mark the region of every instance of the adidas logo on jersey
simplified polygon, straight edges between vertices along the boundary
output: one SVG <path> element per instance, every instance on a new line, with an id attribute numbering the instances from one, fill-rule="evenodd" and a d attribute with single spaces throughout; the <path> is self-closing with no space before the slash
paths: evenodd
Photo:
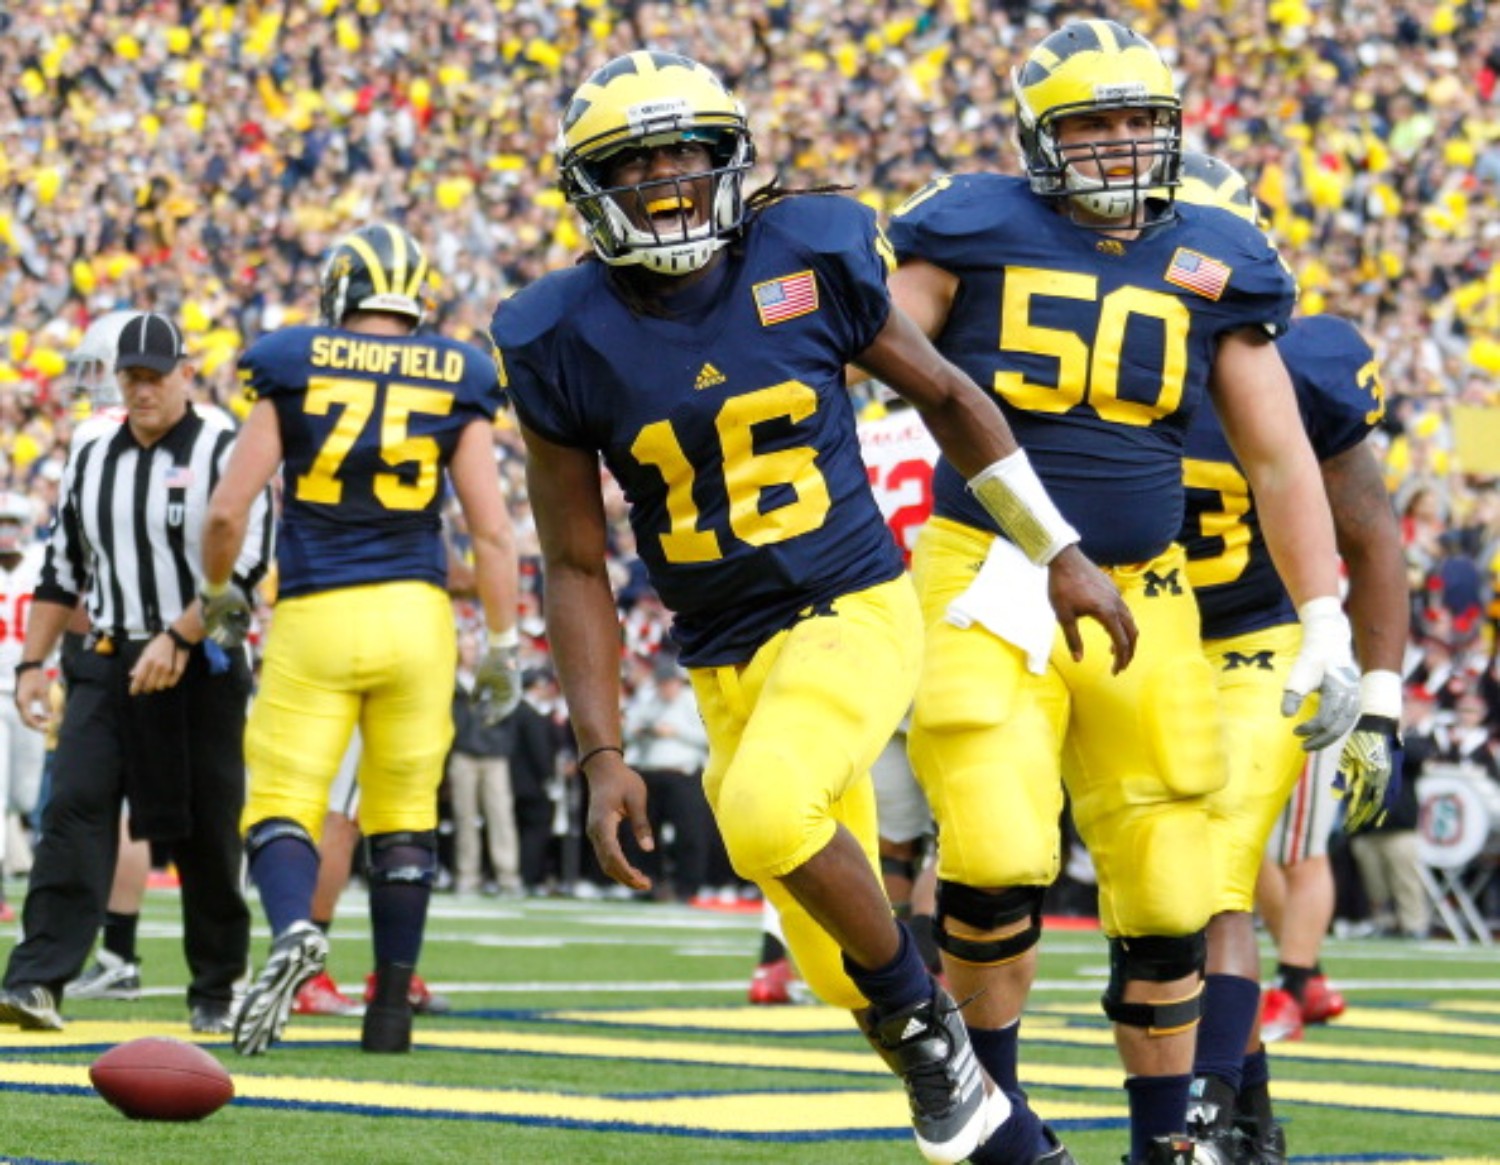
<path id="1" fill-rule="evenodd" d="M 694 390 L 702 390 L 725 383 L 727 378 L 710 363 L 705 363 L 699 372 L 694 384 Z"/>

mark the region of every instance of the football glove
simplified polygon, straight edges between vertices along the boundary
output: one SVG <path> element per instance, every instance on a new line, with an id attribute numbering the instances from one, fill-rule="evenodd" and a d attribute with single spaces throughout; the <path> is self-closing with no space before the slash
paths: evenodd
<path id="1" fill-rule="evenodd" d="M 1338 741 L 1352 726 L 1359 713 L 1359 674 L 1353 662 L 1349 624 L 1337 597 L 1327 596 L 1308 601 L 1298 610 L 1303 632 L 1302 647 L 1287 676 L 1281 710 L 1284 717 L 1295 716 L 1309 694 L 1315 690 L 1319 697 L 1318 713 L 1295 729 L 1305 751 L 1317 751 Z"/>
<path id="2" fill-rule="evenodd" d="M 222 647 L 238 647 L 243 643 L 251 625 L 251 606 L 249 598 L 239 586 L 231 582 L 219 593 L 211 596 L 205 591 L 199 596 L 202 607 L 202 616 L 206 630 L 206 638 Z"/>
<path id="3" fill-rule="evenodd" d="M 1365 713 L 1360 716 L 1341 753 L 1334 790 L 1346 803 L 1344 830 L 1351 834 L 1380 823 L 1399 796 L 1402 783 L 1402 742 L 1397 721 L 1389 717 Z"/>
<path id="4" fill-rule="evenodd" d="M 485 726 L 492 726 L 511 714 L 520 703 L 521 689 L 518 645 L 492 645 L 487 649 L 476 671 L 475 677 L 474 698 L 480 706 L 481 719 Z"/>

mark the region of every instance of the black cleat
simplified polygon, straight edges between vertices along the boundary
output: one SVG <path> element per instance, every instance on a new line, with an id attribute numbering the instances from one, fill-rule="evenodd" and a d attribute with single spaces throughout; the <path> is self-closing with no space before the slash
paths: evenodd
<path id="1" fill-rule="evenodd" d="M 1154 1138 L 1144 1160 L 1138 1165 L 1233 1165 L 1233 1159 L 1225 1155 L 1215 1146 L 1198 1142 L 1185 1134 L 1172 1134 Z M 1129 1155 L 1122 1158 L 1122 1165 L 1132 1165 Z"/>
<path id="2" fill-rule="evenodd" d="M 61 1031 L 65 1027 L 59 1012 L 57 998 L 47 987 L 37 984 L 30 984 L 0 992 L 0 1023 L 15 1023 L 23 1030 L 34 1031 Z"/>
<path id="3" fill-rule="evenodd" d="M 366 1007 L 362 1025 L 361 1047 L 363 1051 L 370 1053 L 405 1053 L 410 1051 L 413 1025 L 413 1009 L 408 1005 L 392 1007 L 371 1004 Z"/>
<path id="4" fill-rule="evenodd" d="M 1199 1076 L 1192 1081 L 1186 1120 L 1187 1133 L 1196 1145 L 1212 1148 L 1223 1162 L 1239 1164 L 1240 1159 L 1240 1135 L 1234 1124 L 1236 1094 L 1234 1089 L 1219 1079 L 1211 1076 Z"/>
<path id="5" fill-rule="evenodd" d="M 1236 1116 L 1235 1127 L 1238 1134 L 1238 1155 L 1234 1160 L 1234 1165 L 1287 1165 L 1287 1148 L 1285 1132 L 1282 1126 L 1273 1120 L 1263 1129 L 1253 1117 Z"/>
<path id="6" fill-rule="evenodd" d="M 310 921 L 296 921 L 274 940 L 267 962 L 246 995 L 235 1018 L 232 1035 L 235 1049 L 241 1055 L 259 1055 L 282 1036 L 298 989 L 324 969 L 328 948 L 327 937 Z"/>
<path id="7" fill-rule="evenodd" d="M 870 1044 L 906 1086 L 917 1145 L 926 1160 L 942 1165 L 953 1165 L 968 1158 L 1010 1114 L 1010 1102 L 998 1088 L 987 1096 L 984 1075 L 975 1056 L 957 1004 L 940 986 L 935 985 L 932 998 L 889 1015 L 877 1017 L 873 1008 L 859 1014 L 858 1023 Z"/>

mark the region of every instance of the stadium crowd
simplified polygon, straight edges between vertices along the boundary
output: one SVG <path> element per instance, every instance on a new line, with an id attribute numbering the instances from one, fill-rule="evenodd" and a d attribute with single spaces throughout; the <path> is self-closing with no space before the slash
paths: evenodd
<path id="1" fill-rule="evenodd" d="M 787 186 L 840 183 L 886 216 L 937 171 L 1017 170 L 1008 77 L 1038 34 L 1070 15 L 1107 15 L 1139 26 L 1172 60 L 1184 99 L 1187 145 L 1225 158 L 1249 177 L 1302 291 L 1302 312 L 1336 311 L 1359 324 L 1380 356 L 1390 405 L 1384 427 L 1386 476 L 1407 540 L 1415 631 L 1408 678 L 1451 714 L 1467 692 L 1486 699 L 1491 754 L 1500 718 L 1492 651 L 1500 545 L 1500 425 L 1492 424 L 1500 365 L 1500 19 L 1482 3 L 1291 0 L 1083 6 L 972 1 L 843 5 L 826 0 L 704 0 L 688 5 L 633 0 L 332 0 L 298 5 L 147 0 L 44 0 L 0 17 L 0 466 L 4 486 L 31 494 L 44 529 L 80 403 L 69 395 L 63 363 L 91 319 L 116 308 L 159 309 L 182 322 L 206 398 L 244 415 L 234 371 L 238 354 L 266 330 L 316 318 L 317 270 L 331 240 L 349 228 L 381 218 L 402 222 L 424 245 L 436 271 L 432 324 L 444 334 L 480 342 L 495 302 L 550 270 L 572 263 L 587 245 L 556 187 L 553 145 L 561 103 L 587 74 L 612 56 L 643 44 L 686 54 L 715 67 L 747 102 L 760 151 L 759 180 L 779 169 Z M 518 434 L 504 417 L 494 433 L 523 560 L 523 663 L 544 668 L 535 530 L 529 515 Z M 664 613 L 645 583 L 615 496 L 614 568 L 630 654 L 649 660 L 664 644 Z"/>

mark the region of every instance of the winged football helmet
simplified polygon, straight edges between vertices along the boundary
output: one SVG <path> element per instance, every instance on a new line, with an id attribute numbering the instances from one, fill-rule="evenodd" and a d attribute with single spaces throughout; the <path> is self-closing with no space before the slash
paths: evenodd
<path id="1" fill-rule="evenodd" d="M 1017 136 L 1032 190 L 1042 198 L 1071 200 L 1074 206 L 1108 221 L 1102 226 L 1141 225 L 1166 217 L 1180 167 L 1182 112 L 1170 69 L 1147 38 L 1114 21 L 1093 19 L 1069 23 L 1047 37 L 1034 49 L 1012 78 L 1017 107 Z M 1151 110 L 1157 124 L 1151 140 L 1101 140 L 1071 143 L 1064 149 L 1058 142 L 1058 124 L 1065 118 L 1121 109 Z M 1120 168 L 1129 163 L 1129 175 L 1099 177 L 1097 173 Z M 1078 162 L 1097 162 L 1099 169 L 1080 174 Z M 1147 198 L 1163 200 L 1152 210 Z"/>
<path id="2" fill-rule="evenodd" d="M 1239 171 L 1220 159 L 1200 152 L 1187 152 L 1182 155 L 1179 185 L 1175 197 L 1184 203 L 1222 208 L 1255 225 L 1261 226 L 1257 203 L 1248 182 Z"/>
<path id="3" fill-rule="evenodd" d="M 64 387 L 77 398 L 86 398 L 94 410 L 120 404 L 122 399 L 115 369 L 119 337 L 126 323 L 137 316 L 138 312 L 122 310 L 109 312 L 97 318 L 88 326 L 78 344 L 65 359 Z"/>
<path id="4" fill-rule="evenodd" d="M 639 50 L 616 58 L 593 73 L 573 95 L 563 114 L 557 145 L 561 190 L 584 220 L 591 243 L 602 261 L 614 265 L 638 264 L 658 273 L 676 275 L 698 270 L 738 231 L 744 220 L 743 177 L 754 163 L 755 151 L 744 110 L 714 73 L 695 61 L 673 53 Z M 609 186 L 610 159 L 626 149 L 647 149 L 682 141 L 700 142 L 708 147 L 711 159 L 709 170 L 628 186 Z M 653 219 L 646 207 L 669 198 L 674 207 L 691 208 L 689 184 L 707 178 L 711 183 L 711 199 L 706 220 L 693 226 L 687 213 Z M 626 208 L 638 210 L 634 220 Z"/>
<path id="5" fill-rule="evenodd" d="M 402 227 L 381 223 L 365 226 L 340 238 L 330 253 L 320 277 L 320 311 L 324 324 L 339 327 L 347 315 L 357 311 L 380 311 L 406 316 L 419 324 L 426 315 L 425 284 L 429 266 L 420 245 Z"/>

